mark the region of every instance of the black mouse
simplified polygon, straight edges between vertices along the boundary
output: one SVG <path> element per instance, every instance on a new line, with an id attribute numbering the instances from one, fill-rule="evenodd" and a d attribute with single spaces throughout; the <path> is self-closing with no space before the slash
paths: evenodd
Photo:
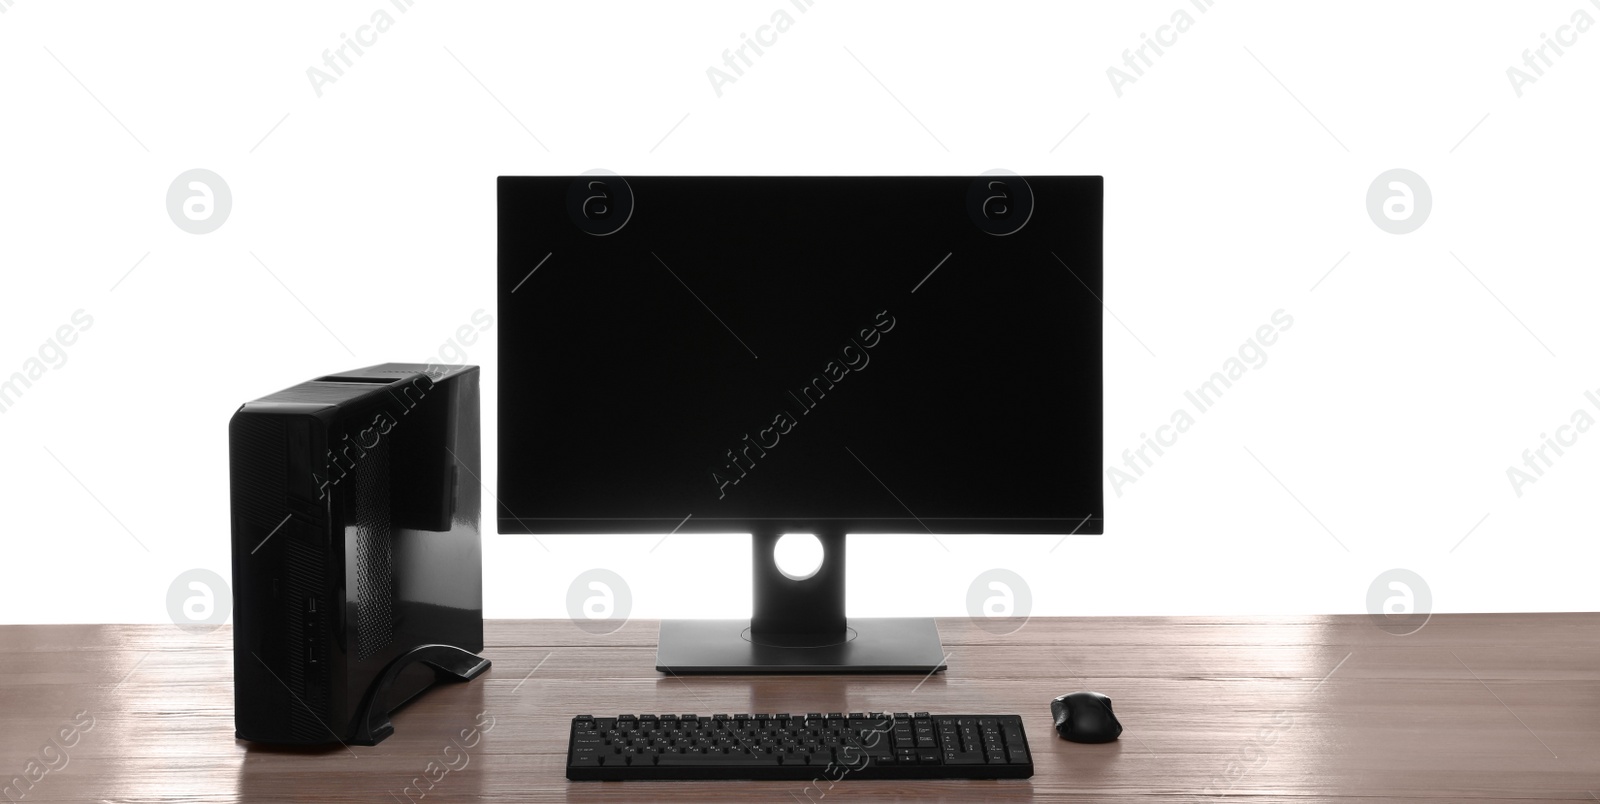
<path id="1" fill-rule="evenodd" d="M 1056 730 L 1061 737 L 1070 741 L 1082 743 L 1104 743 L 1116 740 L 1122 731 L 1122 727 L 1112 710 L 1111 698 L 1097 692 L 1083 691 L 1059 696 L 1051 701 L 1051 711 Z"/>

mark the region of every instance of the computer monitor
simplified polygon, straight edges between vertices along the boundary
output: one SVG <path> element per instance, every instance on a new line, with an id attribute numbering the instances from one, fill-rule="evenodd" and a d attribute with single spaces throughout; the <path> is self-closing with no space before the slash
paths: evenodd
<path id="1" fill-rule="evenodd" d="M 750 533 L 753 541 L 754 610 L 751 619 L 663 621 L 657 669 L 674 673 L 929 672 L 945 667 L 944 655 L 933 619 L 845 617 L 845 536 L 928 534 L 928 550 L 945 534 L 1102 533 L 1102 178 L 1021 176 L 1000 172 L 960 177 L 621 177 L 601 171 L 577 176 L 500 177 L 498 187 L 498 524 L 502 534 Z M 821 569 L 803 580 L 787 576 L 773 562 L 775 542 L 789 533 L 813 534 L 825 549 Z M 867 568 L 900 595 L 926 595 L 920 580 L 882 566 Z M 731 579 L 687 576 L 683 595 L 712 595 Z"/>

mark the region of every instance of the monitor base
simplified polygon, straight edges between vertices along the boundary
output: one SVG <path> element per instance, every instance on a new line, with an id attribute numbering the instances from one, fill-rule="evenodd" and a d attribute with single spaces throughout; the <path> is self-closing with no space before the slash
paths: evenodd
<path id="1" fill-rule="evenodd" d="M 846 632 L 836 637 L 765 635 L 753 638 L 749 620 L 664 620 L 660 626 L 656 670 L 671 674 L 791 674 L 814 673 L 839 674 L 905 674 L 928 675 L 946 669 L 945 655 L 933 618 L 848 618 Z"/>

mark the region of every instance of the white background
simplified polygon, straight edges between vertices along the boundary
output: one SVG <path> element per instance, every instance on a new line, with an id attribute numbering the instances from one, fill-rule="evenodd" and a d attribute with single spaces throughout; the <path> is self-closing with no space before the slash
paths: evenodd
<path id="1" fill-rule="evenodd" d="M 1186 0 L 1084 4 L 851 3 L 819 0 L 803 14 L 784 0 L 709 3 L 459 4 L 422 0 L 401 14 L 386 0 L 274 3 L 63 3 L 0 0 L 0 379 L 18 369 L 80 308 L 94 323 L 0 418 L 4 556 L 0 622 L 166 621 L 168 584 L 193 567 L 229 574 L 226 420 L 240 403 L 321 374 L 385 361 L 466 360 L 485 367 L 486 481 L 494 485 L 496 330 L 470 346 L 450 342 L 479 308 L 495 316 L 495 176 L 608 169 L 625 174 L 975 174 L 988 169 L 1105 176 L 1105 466 L 1163 422 L 1279 308 L 1295 322 L 1244 377 L 1135 483 L 1107 493 L 1105 536 L 945 538 L 946 551 L 925 536 L 854 541 L 851 613 L 963 615 L 969 585 L 981 569 L 1010 568 L 1027 580 L 1034 614 L 1358 613 L 1377 574 L 1401 566 L 1426 578 L 1437 611 L 1594 610 L 1595 505 L 1600 435 L 1584 434 L 1518 497 L 1506 472 L 1581 407 L 1600 381 L 1595 250 L 1598 30 L 1584 32 L 1519 98 L 1505 72 L 1581 8 L 1600 18 L 1588 0 L 1488 4 L 1363 2 L 1298 4 L 1220 0 L 1203 14 Z M 735 616 L 748 612 L 748 547 L 737 537 L 605 537 L 487 535 L 485 605 L 489 617 L 566 617 L 566 587 L 585 569 L 607 567 L 628 579 L 635 616 Z M 1422 175 L 1434 195 L 1430 218 L 1413 234 L 1386 234 L 1368 216 L 1365 193 L 1377 174 L 1398 166 Z M 181 232 L 165 211 L 168 184 L 191 167 L 221 174 L 235 199 L 229 219 L 211 235 Z M 705 73 L 781 7 L 796 20 L 719 98 Z M 382 7 L 395 22 L 319 98 L 306 73 Z M 1181 7 L 1195 22 L 1118 97 L 1106 72 Z"/>

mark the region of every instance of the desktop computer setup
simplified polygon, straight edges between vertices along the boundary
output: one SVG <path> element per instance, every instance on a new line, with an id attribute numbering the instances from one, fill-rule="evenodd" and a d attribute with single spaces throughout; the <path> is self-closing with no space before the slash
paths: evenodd
<path id="1" fill-rule="evenodd" d="M 754 606 L 749 620 L 663 620 L 655 666 L 662 674 L 932 674 L 946 669 L 946 654 L 932 618 L 848 618 L 845 605 L 846 537 L 909 534 L 1009 534 L 1102 533 L 1102 179 L 1092 177 L 629 177 L 597 172 L 578 176 L 500 177 L 498 187 L 498 475 L 495 515 L 500 534 L 750 533 Z M 438 680 L 468 680 L 483 672 L 476 368 L 388 364 L 320 378 L 242 407 L 230 426 L 234 534 L 236 721 L 239 738 L 265 742 L 372 744 L 389 734 L 388 714 Z M 568 779 L 812 779 L 832 768 L 848 779 L 1027 778 L 1034 769 L 1020 715 L 862 712 L 602 716 L 574 712 L 568 736 Z M 1121 729 L 1105 696 L 1079 692 L 1049 702 L 1059 735 L 1081 743 L 1114 740 Z M 773 560 L 778 540 L 793 533 L 815 536 L 824 558 L 811 575 L 791 575 Z"/>

